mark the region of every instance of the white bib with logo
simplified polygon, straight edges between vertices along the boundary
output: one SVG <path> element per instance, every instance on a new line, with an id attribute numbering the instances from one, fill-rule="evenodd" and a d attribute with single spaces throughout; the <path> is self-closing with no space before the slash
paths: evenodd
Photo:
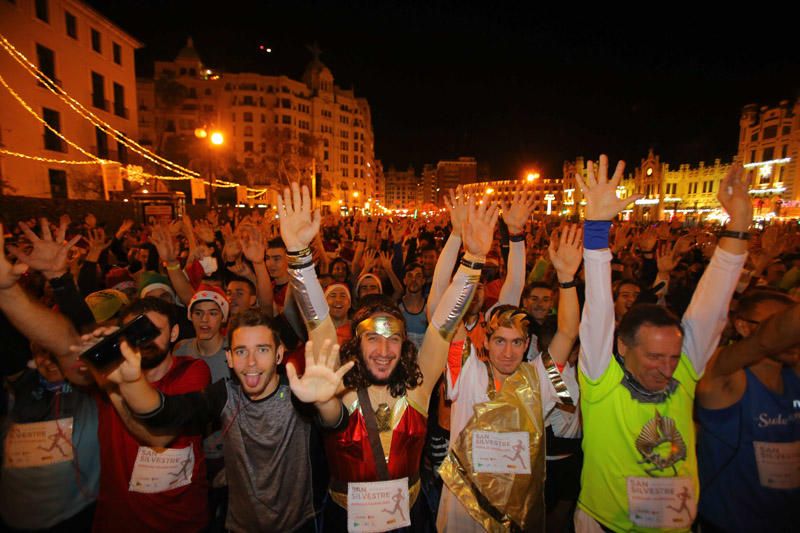
<path id="1" fill-rule="evenodd" d="M 402 478 L 396 480 L 360 483 L 348 483 L 348 497 L 347 504 L 348 532 L 382 532 L 410 526 L 408 478 Z"/>
<path id="2" fill-rule="evenodd" d="M 143 493 L 159 493 L 191 484 L 195 459 L 193 449 L 191 445 L 181 449 L 169 448 L 159 451 L 151 447 L 139 446 L 136 460 L 129 484 L 129 491 Z"/>
<path id="3" fill-rule="evenodd" d="M 34 423 L 13 424 L 10 428 L 5 440 L 4 457 L 4 468 L 22 468 L 42 466 L 65 462 L 72 461 L 74 456 L 72 439 L 73 423 L 73 417 Z"/>
<path id="4" fill-rule="evenodd" d="M 795 489 L 800 488 L 800 441 L 778 443 L 754 441 L 754 448 L 760 483 L 763 487 L 774 489 Z"/>
<path id="5" fill-rule="evenodd" d="M 474 431 L 472 435 L 472 463 L 475 473 L 504 474 L 508 473 L 515 474 L 531 474 L 530 453 L 530 438 L 528 432 L 506 432 Z"/>
<path id="6" fill-rule="evenodd" d="M 641 527 L 665 529 L 674 529 L 689 528 L 693 522 L 696 515 L 696 506 L 693 486 L 691 478 L 683 477 L 656 478 L 651 477 L 627 477 L 627 491 L 629 510 L 629 518 L 634 524 Z"/>

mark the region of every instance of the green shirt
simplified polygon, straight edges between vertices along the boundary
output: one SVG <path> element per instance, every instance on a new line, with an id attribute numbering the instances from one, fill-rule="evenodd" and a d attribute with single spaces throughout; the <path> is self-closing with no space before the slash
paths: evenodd
<path id="1" fill-rule="evenodd" d="M 639 525 L 633 522 L 629 514 L 629 478 L 645 478 L 637 483 L 638 491 L 656 491 L 664 487 L 650 486 L 642 489 L 642 482 L 646 484 L 653 478 L 684 478 L 682 485 L 678 479 L 676 484 L 689 487 L 681 499 L 675 491 L 668 490 L 663 506 L 672 506 L 688 523 L 685 528 L 680 521 L 675 531 L 687 531 L 695 516 L 699 489 L 695 448 L 696 438 L 692 415 L 696 384 L 699 378 L 686 355 L 682 354 L 673 377 L 680 383 L 665 402 L 656 404 L 639 402 L 633 399 L 629 390 L 621 384 L 624 374 L 620 365 L 613 357 L 604 373 L 598 380 L 591 380 L 581 372 L 579 376 L 583 417 L 583 440 L 584 462 L 581 479 L 582 486 L 578 504 L 582 510 L 605 526 L 616 531 L 652 531 L 670 529 L 645 527 L 647 520 L 638 519 Z"/>

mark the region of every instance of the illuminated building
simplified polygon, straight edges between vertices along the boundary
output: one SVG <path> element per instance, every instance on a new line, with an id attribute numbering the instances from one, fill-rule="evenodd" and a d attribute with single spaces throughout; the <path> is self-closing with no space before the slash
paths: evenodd
<path id="1" fill-rule="evenodd" d="M 385 206 L 391 209 L 407 209 L 411 210 L 418 209 L 423 204 L 423 193 L 421 185 L 421 179 L 417 176 L 413 167 L 409 167 L 406 171 L 398 171 L 393 166 L 384 172 L 384 177 L 386 184 L 386 189 L 384 202 Z"/>
<path id="2" fill-rule="evenodd" d="M 435 188 L 437 195 L 434 203 L 437 205 L 443 205 L 442 199 L 444 194 L 449 194 L 450 188 L 454 189 L 459 185 L 465 185 L 477 182 L 478 166 L 474 157 L 460 157 L 456 160 L 442 160 L 437 163 L 435 173 L 436 186 L 427 185 L 425 189 Z"/>
<path id="3" fill-rule="evenodd" d="M 101 120 L 131 139 L 138 139 L 134 53 L 142 44 L 84 3 L 74 0 L 18 0 L 0 2 L 0 33 L 41 72 L 74 97 L 88 110 Z M 0 177 L 4 193 L 23 196 L 62 198 L 102 198 L 109 188 L 122 188 L 121 182 L 111 185 L 103 181 L 101 164 L 78 165 L 65 163 L 72 161 L 90 162 L 94 158 L 109 159 L 127 163 L 131 160 L 129 149 L 71 109 L 68 104 L 28 72 L 4 48 L 0 50 L 0 75 L 20 99 L 14 98 L 8 89 L 0 86 L 0 147 L 5 150 L 37 158 L 31 159 L 0 153 Z M 50 130 L 20 104 L 23 100 L 37 116 L 54 129 Z M 70 145 L 53 130 L 86 151 L 87 155 Z"/>
<path id="4" fill-rule="evenodd" d="M 796 217 L 800 216 L 800 166 L 797 161 L 800 156 L 800 97 L 793 102 L 784 100 L 774 107 L 751 105 L 744 106 L 740 120 L 740 132 L 737 159 L 744 164 L 750 184 L 750 193 L 754 199 L 754 208 L 757 216 L 775 212 L 779 215 Z"/>
<path id="5" fill-rule="evenodd" d="M 535 202 L 533 216 L 558 215 L 564 215 L 562 179 L 541 177 L 532 181 L 526 179 L 508 180 L 499 180 L 479 182 L 462 186 L 465 193 L 470 195 L 477 196 L 487 195 L 496 200 L 509 201 L 513 193 L 520 188 L 525 191 L 530 191 L 534 196 Z"/>
<path id="6" fill-rule="evenodd" d="M 358 192 L 359 203 L 365 203 L 378 192 L 378 177 L 374 169 L 374 141 L 370 108 L 366 100 L 336 85 L 331 71 L 319 60 L 319 50 L 312 49 L 314 57 L 307 67 L 300 81 L 284 76 L 269 76 L 252 73 L 222 73 L 206 67 L 202 62 L 190 39 L 173 62 L 156 61 L 154 79 L 139 81 L 142 144 L 149 143 L 160 151 L 169 153 L 171 148 L 181 152 L 190 165 L 195 146 L 194 129 L 205 126 L 221 130 L 226 137 L 223 157 L 236 163 L 231 164 L 241 176 L 232 176 L 234 180 L 245 179 L 250 186 L 268 186 L 276 190 L 298 180 L 309 182 L 314 171 L 321 177 L 321 198 L 323 209 L 337 209 L 345 202 L 353 203 L 354 193 Z"/>

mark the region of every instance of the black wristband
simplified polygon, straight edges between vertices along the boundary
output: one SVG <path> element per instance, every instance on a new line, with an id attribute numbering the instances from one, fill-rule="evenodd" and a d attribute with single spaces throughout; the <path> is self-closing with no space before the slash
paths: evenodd
<path id="1" fill-rule="evenodd" d="M 297 257 L 298 256 L 309 255 L 313 254 L 309 246 L 305 248 L 297 251 L 286 251 L 287 256 Z"/>
<path id="2" fill-rule="evenodd" d="M 308 262 L 300 264 L 294 264 L 290 263 L 288 264 L 288 268 L 295 270 L 301 270 L 303 269 L 314 265 L 313 261 L 308 261 Z"/>
<path id="3" fill-rule="evenodd" d="M 519 234 L 511 235 L 509 235 L 509 242 L 524 242 L 526 237 L 524 232 Z"/>
<path id="4" fill-rule="evenodd" d="M 476 262 L 470 262 L 463 258 L 462 258 L 460 262 L 461 265 L 474 270 L 480 270 L 484 267 L 484 263 Z"/>
<path id="5" fill-rule="evenodd" d="M 750 240 L 752 236 L 750 232 L 741 232 L 729 230 L 721 230 L 718 235 L 721 238 L 725 237 L 743 240 L 748 241 Z"/>
<path id="6" fill-rule="evenodd" d="M 559 287 L 562 289 L 566 289 L 573 288 L 577 286 L 577 282 L 576 279 L 574 279 L 568 282 L 559 282 Z"/>

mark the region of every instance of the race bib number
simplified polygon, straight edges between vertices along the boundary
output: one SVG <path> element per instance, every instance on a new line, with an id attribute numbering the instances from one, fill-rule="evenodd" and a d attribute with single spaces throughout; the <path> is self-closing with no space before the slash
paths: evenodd
<path id="1" fill-rule="evenodd" d="M 800 441 L 780 443 L 754 441 L 754 448 L 760 483 L 763 487 L 774 489 L 795 489 L 800 488 Z"/>
<path id="2" fill-rule="evenodd" d="M 668 478 L 628 477 L 627 482 L 627 490 L 629 509 L 629 518 L 636 525 L 642 527 L 665 529 L 682 528 L 689 528 L 693 522 L 696 515 L 696 502 L 691 478 Z"/>
<path id="3" fill-rule="evenodd" d="M 4 463 L 5 468 L 24 468 L 48 465 L 65 462 L 72 461 L 74 456 L 72 440 L 73 417 L 35 423 L 13 424 L 10 428 L 5 440 Z"/>
<path id="4" fill-rule="evenodd" d="M 349 532 L 381 532 L 410 526 L 408 477 L 396 480 L 379 482 L 357 483 L 348 483 L 348 506 L 347 511 Z"/>
<path id="5" fill-rule="evenodd" d="M 508 473 L 517 474 L 531 474 L 529 433 L 525 432 L 510 432 L 502 433 L 483 431 L 475 431 L 472 435 L 472 461 L 474 472 L 480 473 L 504 474 Z"/>
<path id="6" fill-rule="evenodd" d="M 140 446 L 129 484 L 129 491 L 143 493 L 158 493 L 181 487 L 191 483 L 195 459 L 192 446 L 180 449 L 169 448 L 159 452 L 149 447 Z"/>

